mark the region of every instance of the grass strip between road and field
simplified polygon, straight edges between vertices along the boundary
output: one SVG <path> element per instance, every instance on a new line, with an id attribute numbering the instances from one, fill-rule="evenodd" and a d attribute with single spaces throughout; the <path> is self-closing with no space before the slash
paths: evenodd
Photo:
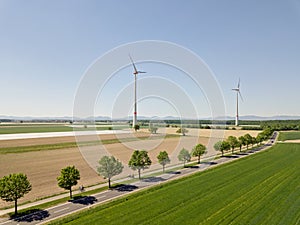
<path id="1" fill-rule="evenodd" d="M 126 142 L 138 141 L 143 140 L 151 140 L 169 138 L 177 138 L 181 136 L 173 134 L 172 134 L 168 134 L 165 136 L 157 136 L 147 137 L 131 138 L 109 139 L 108 140 L 94 141 L 78 142 L 80 143 L 74 142 L 57 143 L 53 144 L 37 145 L 26 146 L 6 147 L 0 148 L 0 154 L 17 153 L 22 153 L 35 151 L 56 150 L 70 148 L 74 148 L 78 146 L 93 146 L 101 144 L 105 145 Z"/>
<path id="2" fill-rule="evenodd" d="M 190 176 L 169 182 L 135 193 L 69 216 L 51 223 L 52 224 L 146 224 L 225 224 L 297 224 L 300 219 L 300 197 L 299 193 L 300 179 L 300 172 L 299 168 L 300 144 L 278 144 L 273 147 L 257 154 L 194 174 Z"/>

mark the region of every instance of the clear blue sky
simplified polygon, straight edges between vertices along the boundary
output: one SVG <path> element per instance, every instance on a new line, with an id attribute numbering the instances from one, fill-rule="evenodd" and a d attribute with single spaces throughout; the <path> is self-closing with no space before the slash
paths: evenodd
<path id="1" fill-rule="evenodd" d="M 241 80 L 241 89 L 244 99 L 240 106 L 240 114 L 265 116 L 282 115 L 300 115 L 299 93 L 300 77 L 300 0 L 285 0 L 239 1 L 235 0 L 219 1 L 215 0 L 173 1 L 169 0 L 139 1 L 126 1 L 58 0 L 44 1 L 0 0 L 0 69 L 1 91 L 0 99 L 1 105 L 0 115 L 23 116 L 72 116 L 74 96 L 81 78 L 93 61 L 108 51 L 122 44 L 143 40 L 161 40 L 173 42 L 191 50 L 201 57 L 214 73 L 222 89 L 225 101 L 227 115 L 235 116 L 235 94 L 230 90 L 236 86 L 239 76 Z M 113 82 L 106 89 L 104 95 L 107 99 L 99 102 L 95 109 L 96 115 L 110 115 L 112 99 L 108 99 L 116 88 L 124 88 L 132 82 L 131 68 L 125 68 L 117 80 L 121 81 L 115 87 Z M 155 115 L 176 115 L 172 107 L 156 99 L 143 100 L 139 106 L 139 113 L 146 116 Z M 203 117 L 210 116 L 209 109 L 202 96 L 195 94 L 187 82 L 183 85 L 188 95 L 196 102 Z M 147 70 L 149 76 L 151 72 L 158 76 L 158 69 L 150 64 L 139 64 L 139 68 Z"/>

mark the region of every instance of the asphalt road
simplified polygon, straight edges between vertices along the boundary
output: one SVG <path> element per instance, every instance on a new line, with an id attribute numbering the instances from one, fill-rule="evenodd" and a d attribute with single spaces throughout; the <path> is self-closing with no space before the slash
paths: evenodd
<path id="1" fill-rule="evenodd" d="M 88 196 L 78 199 L 53 207 L 49 208 L 45 210 L 38 210 L 28 215 L 16 218 L 6 219 L 0 219 L 0 224 L 10 225 L 17 224 L 41 224 L 75 212 L 95 205 L 100 204 L 131 193 L 169 180 L 183 177 L 202 170 L 238 159 L 257 152 L 272 146 L 275 142 L 277 135 L 276 131 L 268 143 L 258 148 L 254 151 L 247 153 L 236 154 L 231 156 L 223 157 L 220 158 L 211 162 L 200 163 L 201 165 L 189 168 L 185 168 L 177 171 L 167 173 L 157 176 L 150 177 L 137 182 L 125 185 L 121 185 L 115 189 L 106 191 L 90 196 Z"/>

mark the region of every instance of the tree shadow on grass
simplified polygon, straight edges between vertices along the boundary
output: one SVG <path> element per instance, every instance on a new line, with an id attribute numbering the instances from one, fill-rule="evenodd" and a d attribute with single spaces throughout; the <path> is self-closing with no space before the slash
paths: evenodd
<path id="1" fill-rule="evenodd" d="M 93 196 L 77 196 L 79 197 L 74 197 L 74 199 L 69 201 L 75 204 L 90 205 L 94 204 L 96 201 L 97 203 L 97 199 Z"/>
<path id="2" fill-rule="evenodd" d="M 50 216 L 49 212 L 45 210 L 35 209 L 30 209 L 32 210 L 27 210 L 16 215 L 11 216 L 10 219 L 19 222 L 26 222 L 41 221 L 46 218 Z"/>
<path id="3" fill-rule="evenodd" d="M 120 184 L 116 186 L 113 188 L 113 189 L 120 192 L 130 192 L 138 188 L 138 187 L 134 185 L 124 184 Z"/>

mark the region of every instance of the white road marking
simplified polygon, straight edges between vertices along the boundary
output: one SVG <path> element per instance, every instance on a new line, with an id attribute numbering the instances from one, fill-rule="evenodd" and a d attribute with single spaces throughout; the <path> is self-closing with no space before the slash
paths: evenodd
<path id="1" fill-rule="evenodd" d="M 69 207 L 65 208 L 64 208 L 60 210 L 55 211 L 52 213 L 58 213 L 69 209 Z"/>

